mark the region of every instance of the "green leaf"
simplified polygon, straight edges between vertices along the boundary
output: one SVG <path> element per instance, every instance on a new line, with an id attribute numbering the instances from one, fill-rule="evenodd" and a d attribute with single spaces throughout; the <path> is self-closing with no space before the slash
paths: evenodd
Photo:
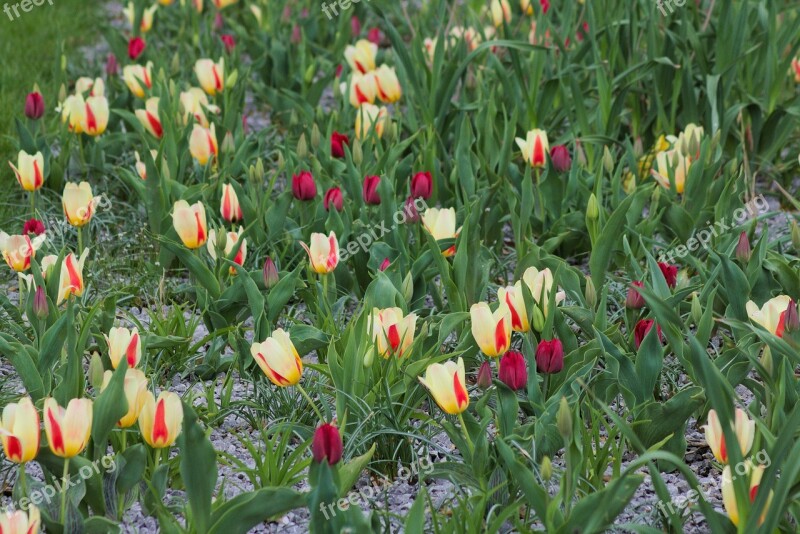
<path id="1" fill-rule="evenodd" d="M 377 443 L 373 443 L 372 447 L 364 454 L 339 467 L 340 489 L 342 495 L 348 492 L 356 483 L 361 473 L 365 468 L 371 459 L 376 450 Z"/>
<path id="2" fill-rule="evenodd" d="M 209 534 L 244 534 L 257 525 L 277 516 L 284 514 L 291 510 L 305 506 L 305 495 L 289 488 L 263 488 L 259 490 L 238 495 L 215 510 L 211 516 L 211 526 L 208 531 Z"/>
<path id="3" fill-rule="evenodd" d="M 217 455 L 203 428 L 199 423 L 195 412 L 189 404 L 184 403 L 184 412 L 183 431 L 177 440 L 180 451 L 180 471 L 185 485 L 190 507 L 192 512 L 192 522 L 195 532 L 205 534 L 209 529 L 211 518 L 211 510 L 212 500 L 218 476 Z"/>

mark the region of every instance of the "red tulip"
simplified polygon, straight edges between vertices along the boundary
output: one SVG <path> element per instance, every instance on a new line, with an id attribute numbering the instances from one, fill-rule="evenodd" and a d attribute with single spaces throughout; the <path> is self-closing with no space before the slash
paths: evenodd
<path id="1" fill-rule="evenodd" d="M 144 40 L 140 37 L 135 37 L 130 39 L 128 47 L 128 52 L 130 59 L 135 61 L 139 58 L 146 48 L 146 44 Z"/>
<path id="2" fill-rule="evenodd" d="M 499 367 L 499 379 L 511 389 L 516 391 L 526 386 L 527 382 L 527 370 L 525 358 L 520 352 L 514 351 L 508 351 L 500 360 Z"/>
<path id="3" fill-rule="evenodd" d="M 25 116 L 33 120 L 36 120 L 42 117 L 45 111 L 45 105 L 43 97 L 41 93 L 37 91 L 27 94 L 25 105 Z"/>
<path id="4" fill-rule="evenodd" d="M 331 136 L 331 156 L 335 158 L 344 158 L 345 154 L 344 145 L 349 145 L 349 137 L 345 134 L 334 131 Z"/>
<path id="5" fill-rule="evenodd" d="M 558 338 L 551 340 L 543 340 L 538 344 L 535 357 L 538 372 L 550 374 L 560 372 L 563 368 L 563 344 Z"/>
<path id="6" fill-rule="evenodd" d="M 291 44 L 300 44 L 302 41 L 302 31 L 299 25 L 295 24 L 292 29 L 290 40 Z"/>
<path id="7" fill-rule="evenodd" d="M 44 288 L 41 286 L 37 286 L 34 298 L 33 305 L 33 311 L 37 318 L 41 320 L 47 317 L 49 312 L 48 307 L 48 302 L 46 294 Z"/>
<path id="8" fill-rule="evenodd" d="M 351 33 L 353 37 L 359 36 L 361 32 L 361 24 L 359 18 L 356 16 L 352 16 L 350 20 L 351 29 Z"/>
<path id="9" fill-rule="evenodd" d="M 540 0 L 540 4 L 542 11 L 543 15 L 547 13 L 550 7 L 550 1 L 548 0 Z"/>
<path id="10" fill-rule="evenodd" d="M 482 389 L 486 389 L 491 386 L 492 382 L 492 370 L 489 361 L 484 361 L 481 365 L 478 372 L 477 377 L 477 383 L 478 387 Z"/>
<path id="11" fill-rule="evenodd" d="M 292 180 L 292 192 L 295 198 L 302 201 L 312 200 L 317 194 L 316 184 L 312 175 L 309 171 L 301 171 L 300 174 L 293 175 Z"/>
<path id="12" fill-rule="evenodd" d="M 226 50 L 229 54 L 233 52 L 236 46 L 236 42 L 234 36 L 229 34 L 222 34 L 220 38 L 224 45 Z"/>
<path id="13" fill-rule="evenodd" d="M 338 429 L 334 425 L 327 423 L 323 423 L 315 432 L 312 444 L 312 452 L 314 461 L 320 463 L 325 459 L 330 465 L 334 465 L 340 461 L 342 457 L 343 447 L 342 439 Z"/>
<path id="14" fill-rule="evenodd" d="M 37 219 L 33 218 L 25 222 L 23 228 L 23 235 L 34 234 L 38 236 L 44 233 L 45 229 L 43 222 Z"/>
<path id="15" fill-rule="evenodd" d="M 569 151 L 565 145 L 558 145 L 551 147 L 550 156 L 554 169 L 558 172 L 568 172 L 571 166 L 571 159 Z"/>
<path id="16" fill-rule="evenodd" d="M 380 176 L 366 176 L 363 185 L 363 198 L 366 204 L 371 205 L 377 205 L 381 203 L 381 199 L 378 193 L 378 188 L 380 184 Z"/>
<path id="17" fill-rule="evenodd" d="M 367 39 L 374 44 L 379 45 L 382 39 L 382 34 L 379 28 L 375 27 L 370 29 L 367 35 Z"/>
<path id="18" fill-rule="evenodd" d="M 752 252 L 750 242 L 746 232 L 742 231 L 740 235 L 735 251 L 736 257 L 739 261 L 743 263 L 747 263 L 751 256 Z"/>
<path id="19" fill-rule="evenodd" d="M 677 273 L 678 269 L 677 266 L 664 263 L 658 263 L 659 268 L 667 283 L 670 288 L 674 288 L 676 284 L 677 280 Z"/>
<path id="20" fill-rule="evenodd" d="M 426 200 L 431 196 L 433 184 L 431 172 L 419 172 L 414 175 L 411 180 L 411 196 L 415 198 L 422 198 Z"/>
<path id="21" fill-rule="evenodd" d="M 628 290 L 625 305 L 627 308 L 636 310 L 640 309 L 645 306 L 645 301 L 641 295 L 636 289 L 636 287 L 643 287 L 643 282 L 639 281 L 632 281 L 632 287 L 629 287 Z"/>
<path id="22" fill-rule="evenodd" d="M 338 64 L 335 70 L 335 78 L 339 79 L 341 77 L 343 70 L 343 66 L 342 64 Z"/>
<path id="23" fill-rule="evenodd" d="M 389 258 L 387 256 L 383 261 L 379 267 L 379 271 L 383 272 L 384 271 L 389 267 L 391 263 Z"/>
<path id="24" fill-rule="evenodd" d="M 118 75 L 118 62 L 116 57 L 114 54 L 110 54 L 107 56 L 107 60 L 105 69 L 108 76 L 111 77 Z"/>
<path id="25" fill-rule="evenodd" d="M 634 329 L 634 336 L 635 346 L 637 350 L 648 333 L 655 323 L 654 319 L 644 319 L 639 321 L 636 325 Z M 656 325 L 657 329 L 657 333 L 660 340 L 663 338 L 660 326 Z"/>
<path id="26" fill-rule="evenodd" d="M 262 272 L 263 276 L 264 283 L 267 288 L 271 288 L 277 284 L 279 280 L 279 274 L 276 266 L 273 260 L 269 257 L 267 257 L 264 264 Z"/>
<path id="27" fill-rule="evenodd" d="M 336 187 L 332 187 L 325 193 L 324 198 L 324 206 L 326 211 L 330 211 L 331 205 L 338 211 L 342 211 L 343 207 L 343 197 L 340 188 Z"/>
<path id="28" fill-rule="evenodd" d="M 405 218 L 405 222 L 417 222 L 421 219 L 417 208 L 415 203 L 415 199 L 413 196 L 409 196 L 406 201 L 404 206 L 403 211 Z"/>

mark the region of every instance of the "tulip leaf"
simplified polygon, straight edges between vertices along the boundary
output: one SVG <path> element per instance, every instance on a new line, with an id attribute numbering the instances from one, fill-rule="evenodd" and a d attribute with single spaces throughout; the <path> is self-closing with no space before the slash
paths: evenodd
<path id="1" fill-rule="evenodd" d="M 217 455 L 204 429 L 200 424 L 193 408 L 184 401 L 183 406 L 184 415 L 183 430 L 177 441 L 181 453 L 180 458 L 180 471 L 185 485 L 191 511 L 193 530 L 201 534 L 208 532 L 211 520 L 211 504 L 218 477 Z"/>
<path id="2" fill-rule="evenodd" d="M 340 495 L 344 495 L 354 486 L 361 474 L 368 464 L 376 450 L 377 444 L 373 443 L 371 448 L 364 454 L 358 457 L 351 459 L 348 463 L 344 464 L 339 467 L 339 479 Z"/>
<path id="3" fill-rule="evenodd" d="M 195 253 L 182 245 L 161 236 L 156 236 L 156 239 L 160 242 L 181 261 L 194 277 L 199 285 L 206 289 L 214 300 L 220 297 L 221 289 L 219 282 L 212 272 L 200 259 Z"/>
<path id="4" fill-rule="evenodd" d="M 259 524 L 298 508 L 303 507 L 305 503 L 305 495 L 290 488 L 273 488 L 269 487 L 250 492 L 241 494 L 226 502 L 212 513 L 209 534 L 245 534 Z"/>
<path id="5" fill-rule="evenodd" d="M 98 459 L 106 452 L 108 444 L 108 436 L 119 420 L 127 414 L 129 406 L 124 389 L 124 382 L 128 364 L 126 358 L 122 358 L 117 368 L 113 373 L 107 386 L 100 394 L 94 403 L 91 435 L 94 446 L 94 459 Z"/>

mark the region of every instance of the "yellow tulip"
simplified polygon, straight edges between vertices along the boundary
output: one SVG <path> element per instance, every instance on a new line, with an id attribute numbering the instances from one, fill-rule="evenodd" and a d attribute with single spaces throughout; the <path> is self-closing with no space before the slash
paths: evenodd
<path id="1" fill-rule="evenodd" d="M 528 287 L 536 303 L 542 312 L 544 318 L 547 318 L 549 311 L 549 303 L 551 291 L 553 290 L 554 281 L 552 273 L 548 267 L 540 271 L 534 267 L 529 267 L 523 274 L 522 280 Z M 555 304 L 557 305 L 564 300 L 566 295 L 564 291 L 558 290 L 555 296 Z"/>
<path id="2" fill-rule="evenodd" d="M 480 302 L 472 305 L 470 309 L 471 323 L 471 328 L 474 339 L 483 353 L 490 357 L 500 356 L 509 350 L 511 337 L 511 312 L 505 302 L 500 302 L 497 310 L 493 313 L 486 302 Z"/>
<path id="3" fill-rule="evenodd" d="M 368 40 L 361 39 L 354 45 L 348 45 L 345 49 L 344 55 L 347 62 L 353 71 L 365 74 L 374 70 L 376 65 L 375 60 L 378 49 L 377 45 Z"/>
<path id="4" fill-rule="evenodd" d="M 85 226 L 90 221 L 93 216 L 96 206 L 99 201 L 99 197 L 93 197 L 93 193 L 89 182 L 82 182 L 79 184 L 71 183 L 67 183 L 64 190 L 62 198 L 62 204 L 65 215 L 70 225 L 77 227 Z"/>
<path id="5" fill-rule="evenodd" d="M 404 317 L 401 309 L 396 307 L 383 309 L 374 308 L 371 314 L 368 329 L 372 330 L 372 337 L 377 346 L 378 352 L 384 358 L 394 355 L 398 357 L 409 356 L 409 347 L 413 344 L 417 317 L 415 313 L 411 313 Z"/>
<path id="6" fill-rule="evenodd" d="M 538 129 L 528 131 L 525 139 L 517 138 L 515 140 L 522 153 L 523 159 L 533 168 L 540 168 L 546 166 L 547 158 L 549 151 L 549 143 L 547 134 L 544 130 Z"/>
<path id="7" fill-rule="evenodd" d="M 301 242 L 301 244 L 307 252 L 312 269 L 319 274 L 326 274 L 332 272 L 337 267 L 340 256 L 337 238 L 335 232 L 330 232 L 329 236 L 319 233 L 312 233 L 309 246 Z"/>
<path id="8" fill-rule="evenodd" d="M 730 465 L 726 465 L 723 471 L 721 488 L 724 508 L 727 512 L 732 523 L 737 526 L 739 525 L 740 515 L 737 504 L 734 485 L 734 478 Z M 751 460 L 746 460 L 744 464 L 744 471 L 749 483 L 748 499 L 750 504 L 754 503 L 756 499 L 763 474 L 765 470 L 765 466 L 761 465 L 755 466 Z M 774 491 L 770 491 L 766 504 L 758 523 L 760 526 L 764 521 L 774 495 Z M 740 468 L 737 466 L 737 477 L 739 473 Z"/>
<path id="9" fill-rule="evenodd" d="M 143 126 L 150 134 L 159 139 L 163 136 L 163 127 L 159 115 L 159 106 L 160 98 L 156 97 L 152 97 L 147 100 L 145 105 L 145 109 L 140 109 L 135 111 L 135 115 Z"/>
<path id="10" fill-rule="evenodd" d="M 432 236 L 436 240 L 453 239 L 457 238 L 460 230 L 456 228 L 456 213 L 454 208 L 428 208 L 421 216 L 421 221 L 424 227 Z M 441 252 L 445 257 L 449 257 L 455 254 L 456 250 L 455 243 L 452 246 Z"/>
<path id="11" fill-rule="evenodd" d="M 361 105 L 357 113 L 355 123 L 355 131 L 357 139 L 362 140 L 368 137 L 370 132 L 374 131 L 377 137 L 381 138 L 388 122 L 388 112 L 386 108 L 367 103 Z"/>
<path id="12" fill-rule="evenodd" d="M 73 252 L 66 256 L 62 263 L 59 282 L 59 288 L 57 302 L 58 305 L 72 295 L 78 297 L 82 295 L 84 290 L 83 269 L 86 258 L 90 249 L 85 249 L 79 260 Z"/>
<path id="13" fill-rule="evenodd" d="M 371 72 L 366 74 L 355 72 L 350 77 L 349 95 L 350 103 L 355 107 L 359 107 L 363 104 L 373 104 L 375 100 L 377 91 L 376 78 L 375 74 Z"/>
<path id="14" fill-rule="evenodd" d="M 196 124 L 193 129 L 190 139 L 189 145 L 191 154 L 198 164 L 202 166 L 206 165 L 210 160 L 214 160 L 218 153 L 218 144 L 215 131 L 215 125 L 211 123 L 211 128 L 207 129 L 201 126 Z"/>
<path id="15" fill-rule="evenodd" d="M 474 51 L 481 42 L 481 35 L 473 28 L 465 28 L 461 26 L 456 26 L 451 29 L 450 35 L 451 40 L 459 41 L 463 40 L 466 44 L 468 52 Z"/>
<path id="16" fill-rule="evenodd" d="M 148 8 L 143 11 L 140 26 L 140 32 L 144 34 L 150 31 L 152 27 L 155 13 L 158 8 L 157 4 Z M 135 24 L 135 10 L 133 2 L 129 2 L 127 6 L 123 11 L 131 27 Z M 158 0 L 162 5 L 166 5 L 163 0 Z"/>
<path id="17" fill-rule="evenodd" d="M 136 327 L 132 330 L 122 327 L 112 327 L 109 332 L 105 337 L 109 350 L 109 358 L 114 369 L 118 367 L 123 358 L 127 359 L 128 368 L 135 368 L 141 360 L 142 350 L 140 336 Z"/>
<path id="18" fill-rule="evenodd" d="M 663 187 L 668 189 L 671 187 L 670 182 L 670 176 L 672 176 L 675 186 L 676 193 L 682 194 L 685 189 L 685 183 L 692 161 L 691 157 L 683 155 L 678 149 L 672 149 L 667 151 L 663 151 L 656 154 L 655 164 L 651 171 L 653 178 Z"/>
<path id="19" fill-rule="evenodd" d="M 520 6 L 523 12 L 528 15 L 532 15 L 533 13 L 533 7 L 531 1 L 532 0 L 520 0 Z"/>
<path id="20" fill-rule="evenodd" d="M 30 397 L 24 397 L 17 403 L 9 403 L 4 407 L 0 421 L 0 437 L 6 457 L 14 463 L 25 463 L 34 459 L 38 453 L 40 441 L 40 419 L 37 411 Z"/>
<path id="21" fill-rule="evenodd" d="M 714 455 L 717 460 L 724 464 L 728 464 L 728 450 L 725 441 L 722 426 L 716 411 L 712 409 L 708 415 L 708 424 L 703 426 L 706 440 Z M 755 433 L 755 422 L 750 420 L 744 411 L 737 408 L 735 414 L 735 420 L 734 429 L 741 452 L 743 456 L 747 454 L 752 446 Z"/>
<path id="22" fill-rule="evenodd" d="M 225 83 L 224 76 L 224 58 L 221 58 L 217 64 L 212 59 L 201 59 L 196 62 L 194 70 L 200 85 L 207 94 L 213 96 L 219 93 L 223 92 Z"/>
<path id="23" fill-rule="evenodd" d="M 760 309 L 754 301 L 748 301 L 746 304 L 746 310 L 751 321 L 760 325 L 770 332 L 779 337 L 783 336 L 783 315 L 787 308 L 791 299 L 788 295 L 779 295 L 766 302 Z"/>
<path id="24" fill-rule="evenodd" d="M 435 363 L 427 367 L 424 378 L 419 377 L 419 381 L 427 388 L 440 408 L 447 414 L 454 415 L 462 413 L 469 406 L 469 399 L 466 387 L 463 359 L 459 357 L 457 362 L 449 361 L 443 364 Z"/>
<path id="25" fill-rule="evenodd" d="M 146 66 L 136 65 L 129 65 L 123 68 L 123 79 L 130 90 L 137 98 L 145 98 L 145 89 L 152 89 L 152 62 L 148 62 Z"/>
<path id="26" fill-rule="evenodd" d="M 402 90 L 395 69 L 383 64 L 382 66 L 375 71 L 374 76 L 378 96 L 382 102 L 389 104 L 397 102 L 402 97 Z"/>
<path id="27" fill-rule="evenodd" d="M 106 96 L 91 96 L 85 100 L 85 110 L 81 117 L 81 128 L 84 133 L 90 136 L 95 137 L 103 134 L 106 130 L 109 119 L 109 105 Z"/>
<path id="28" fill-rule="evenodd" d="M 282 329 L 278 329 L 262 343 L 254 343 L 251 347 L 251 354 L 259 366 L 272 383 L 281 387 L 296 385 L 302 377 L 303 364 L 290 338 L 289 334 Z"/>
<path id="29" fill-rule="evenodd" d="M 70 131 L 77 134 L 82 134 L 85 121 L 86 103 L 82 95 L 70 95 L 62 104 L 61 108 L 62 118 L 62 123 L 67 124 Z"/>
<path id="30" fill-rule="evenodd" d="M 16 167 L 10 160 L 9 164 L 14 172 L 17 180 L 24 190 L 30 192 L 35 191 L 41 188 L 45 180 L 44 173 L 44 160 L 42 152 L 38 152 L 34 155 L 30 155 L 21 150 L 18 155 L 18 163 Z"/>
<path id="31" fill-rule="evenodd" d="M 238 232 L 234 231 L 228 232 L 226 236 L 224 251 L 226 258 L 232 253 L 234 248 L 238 243 L 240 236 L 244 233 L 244 229 L 240 226 Z M 211 256 L 215 261 L 217 258 L 217 248 L 216 231 L 212 229 L 209 233 L 207 248 Z M 232 261 L 238 265 L 243 266 L 247 255 L 247 240 L 243 239 L 241 246 Z M 238 271 L 234 266 L 229 266 L 229 274 L 236 275 Z"/>
<path id="32" fill-rule="evenodd" d="M 31 505 L 27 507 L 27 511 L 19 510 L 14 511 L 10 510 L 0 513 L 0 533 L 7 534 L 38 534 L 41 523 L 40 510 L 35 506 Z"/>
<path id="33" fill-rule="evenodd" d="M 224 184 L 220 208 L 220 213 L 224 220 L 231 222 L 239 221 L 243 219 L 243 214 L 236 191 L 231 184 Z"/>
<path id="34" fill-rule="evenodd" d="M 494 26 L 499 27 L 503 25 L 504 21 L 508 24 L 512 19 L 511 9 L 507 0 L 492 0 L 490 7 L 490 11 Z"/>
<path id="35" fill-rule="evenodd" d="M 186 247 L 193 250 L 201 247 L 206 243 L 208 234 L 206 216 L 204 205 L 200 201 L 190 206 L 186 200 L 180 200 L 174 203 L 173 216 L 173 225 L 178 235 Z"/>
<path id="36" fill-rule="evenodd" d="M 676 137 L 670 137 L 669 139 L 673 144 L 683 155 L 696 159 L 699 157 L 700 147 L 704 134 L 704 128 L 691 123 Z"/>
<path id="37" fill-rule="evenodd" d="M 172 392 L 162 391 L 156 400 L 152 392 L 146 391 L 144 395 L 144 400 L 139 415 L 138 423 L 143 438 L 147 444 L 154 448 L 163 448 L 171 446 L 180 434 L 183 420 L 183 407 L 180 397 Z"/>
<path id="38" fill-rule="evenodd" d="M 44 414 L 45 430 L 51 452 L 62 458 L 71 458 L 80 454 L 85 448 L 88 442 L 92 426 L 93 408 L 91 399 L 71 399 L 66 409 L 58 405 L 54 398 L 46 398 L 44 405 Z"/>
<path id="39" fill-rule="evenodd" d="M 137 421 L 146 399 L 148 382 L 148 379 L 142 371 L 137 369 L 127 369 L 124 379 L 124 393 L 127 403 L 128 408 L 127 412 L 117 423 L 117 427 L 122 428 L 128 428 L 134 425 Z M 105 390 L 114 374 L 110 369 L 104 373 L 101 391 Z"/>
<path id="40" fill-rule="evenodd" d="M 235 4 L 239 0 L 212 0 L 216 8 L 221 10 L 231 5 Z"/>
<path id="41" fill-rule="evenodd" d="M 505 303 L 509 308 L 511 315 L 511 324 L 514 331 L 525 333 L 530 330 L 530 325 L 527 313 L 521 281 L 517 281 L 513 286 L 502 287 L 498 289 L 498 300 Z"/>
<path id="42" fill-rule="evenodd" d="M 201 88 L 193 87 L 180 94 L 180 101 L 183 112 L 184 123 L 188 124 L 190 118 L 194 118 L 194 120 L 205 128 L 209 128 L 209 122 L 205 114 L 206 110 L 217 115 L 220 111 L 220 107 L 210 104 L 206 94 Z"/>
<path id="43" fill-rule="evenodd" d="M 42 234 L 32 239 L 27 235 L 10 235 L 4 232 L 0 232 L 0 252 L 10 268 L 16 272 L 21 273 L 29 269 L 31 263 L 31 259 L 35 257 L 35 253 L 39 249 L 46 239 L 46 235 Z"/>

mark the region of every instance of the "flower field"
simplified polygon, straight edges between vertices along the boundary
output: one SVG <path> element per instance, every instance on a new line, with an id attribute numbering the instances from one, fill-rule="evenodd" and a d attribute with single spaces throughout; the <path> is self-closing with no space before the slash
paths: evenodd
<path id="1" fill-rule="evenodd" d="M 0 223 L 0 443 L 0 534 L 141 532 L 190 533 L 391 533 L 798 532 L 800 515 L 800 4 L 791 0 L 519 0 L 335 0 L 131 0 L 73 12 L 97 35 L 72 35 L 62 20 L 53 62 L 39 74 L 22 55 L 5 55 L 3 122 Z M 58 0 L 27 0 L 2 6 L 0 39 L 21 39 L 54 16 L 71 16 Z"/>

